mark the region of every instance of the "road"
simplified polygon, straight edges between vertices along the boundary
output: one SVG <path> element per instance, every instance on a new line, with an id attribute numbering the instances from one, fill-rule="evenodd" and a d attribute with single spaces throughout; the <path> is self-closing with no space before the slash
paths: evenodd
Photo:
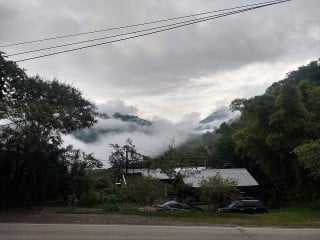
<path id="1" fill-rule="evenodd" d="M 121 239 L 130 240 L 171 240 L 175 239 L 182 240 L 232 240 L 290 240 L 320 240 L 320 229 L 301 229 L 267 228 L 251 228 L 229 227 L 203 227 L 155 226 L 133 225 L 91 225 L 69 224 L 22 224 L 0 224 L 0 239 L 3 240 L 61 240 L 96 240 L 100 239 L 117 240 Z"/>

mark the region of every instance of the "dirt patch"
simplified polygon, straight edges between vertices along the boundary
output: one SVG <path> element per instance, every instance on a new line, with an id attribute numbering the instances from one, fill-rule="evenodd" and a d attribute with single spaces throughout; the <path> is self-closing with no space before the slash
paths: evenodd
<path id="1" fill-rule="evenodd" d="M 115 213 L 102 213 L 96 214 L 94 209 L 90 209 L 93 213 L 80 214 L 58 213 L 59 209 L 53 208 L 40 208 L 36 209 L 25 209 L 4 211 L 0 212 L 0 223 L 51 223 L 86 224 L 117 224 L 140 225 L 190 225 L 188 223 L 181 221 L 159 217 L 155 217 L 134 215 L 126 215 Z"/>

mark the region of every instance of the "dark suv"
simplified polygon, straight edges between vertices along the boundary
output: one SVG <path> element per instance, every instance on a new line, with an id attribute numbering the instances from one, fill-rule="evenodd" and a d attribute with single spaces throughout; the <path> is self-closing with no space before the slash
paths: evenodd
<path id="1" fill-rule="evenodd" d="M 223 212 L 242 213 L 254 214 L 259 213 L 267 213 L 269 212 L 265 205 L 260 201 L 258 200 L 239 200 L 231 203 L 229 206 L 221 208 L 218 209 L 218 212 Z"/>

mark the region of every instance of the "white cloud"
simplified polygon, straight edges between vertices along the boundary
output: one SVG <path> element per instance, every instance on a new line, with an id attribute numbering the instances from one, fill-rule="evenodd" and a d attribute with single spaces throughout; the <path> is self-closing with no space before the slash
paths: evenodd
<path id="1" fill-rule="evenodd" d="M 107 129 L 111 131 L 103 134 L 100 134 L 98 139 L 91 143 L 85 143 L 71 135 L 62 136 L 66 146 L 70 144 L 77 148 L 79 148 L 88 153 L 94 153 L 94 156 L 103 161 L 106 167 L 109 167 L 107 159 L 112 149 L 108 146 L 112 143 L 124 144 L 127 138 L 131 138 L 136 146 L 139 153 L 151 156 L 156 156 L 166 150 L 171 140 L 174 139 L 176 146 L 187 140 L 190 135 L 192 124 L 188 125 L 186 122 L 182 125 L 177 125 L 167 120 L 161 119 L 153 119 L 151 126 L 143 126 L 122 121 L 115 119 L 106 119 L 108 120 L 99 119 L 98 123 L 94 127 L 93 129 Z"/>
<path id="2" fill-rule="evenodd" d="M 117 112 L 124 114 L 132 115 L 136 115 L 137 113 L 137 107 L 136 107 L 132 105 L 127 105 L 121 100 L 117 99 L 115 100 L 114 100 L 97 104 L 97 105 L 99 112 L 104 113 L 111 115 Z"/>

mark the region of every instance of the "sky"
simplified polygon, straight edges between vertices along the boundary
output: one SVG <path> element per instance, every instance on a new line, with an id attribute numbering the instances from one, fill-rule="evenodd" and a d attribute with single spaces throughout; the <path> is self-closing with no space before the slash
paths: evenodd
<path id="1" fill-rule="evenodd" d="M 198 112 L 201 119 L 222 105 L 229 105 L 234 98 L 250 97 L 264 92 L 265 88 L 273 82 L 285 77 L 286 73 L 301 65 L 319 58 L 320 42 L 320 0 L 294 0 L 290 2 L 257 10 L 153 35 L 55 56 L 18 63 L 31 75 L 37 74 L 47 79 L 56 78 L 63 82 L 69 83 L 80 89 L 89 99 L 97 103 L 106 103 L 120 100 L 126 105 L 135 107 L 139 116 L 149 119 L 160 116 L 175 122 L 181 121 L 187 113 Z M 124 0 L 54 0 L 12 0 L 0 2 L 0 43 L 2 44 L 82 32 L 156 20 L 254 3 L 260 1 L 236 0 L 199 1 L 193 0 L 138 0 L 134 1 Z M 19 51 L 38 48 L 44 44 L 34 44 L 17 47 L 0 48 L 8 54 Z M 56 41 L 49 44 L 68 43 L 81 38 Z M 24 56 L 16 56 L 9 59 L 18 60 Z M 106 32 L 92 37 L 106 36 Z"/>
<path id="2" fill-rule="evenodd" d="M 273 82 L 283 79 L 287 73 L 320 57 L 320 0 L 293 0 L 282 4 L 222 18 L 157 34 L 68 53 L 18 63 L 31 75 L 38 75 L 49 80 L 55 78 L 65 83 L 69 83 L 81 90 L 85 96 L 107 112 L 118 111 L 129 114 L 133 114 L 149 120 L 163 119 L 176 126 L 191 118 L 193 123 L 201 120 L 216 110 L 228 106 L 234 98 L 247 98 L 264 93 L 265 89 Z M 17 42 L 115 27 L 192 14 L 260 2 L 251 0 L 160 0 L 92 0 L 88 1 L 82 0 L 0 0 L 0 45 Z M 92 38 L 106 36 L 109 32 L 73 39 L 69 38 L 51 42 L 1 48 L 0 50 L 9 54 L 41 47 Z M 8 59 L 19 60 L 25 56 L 15 56 Z"/>

